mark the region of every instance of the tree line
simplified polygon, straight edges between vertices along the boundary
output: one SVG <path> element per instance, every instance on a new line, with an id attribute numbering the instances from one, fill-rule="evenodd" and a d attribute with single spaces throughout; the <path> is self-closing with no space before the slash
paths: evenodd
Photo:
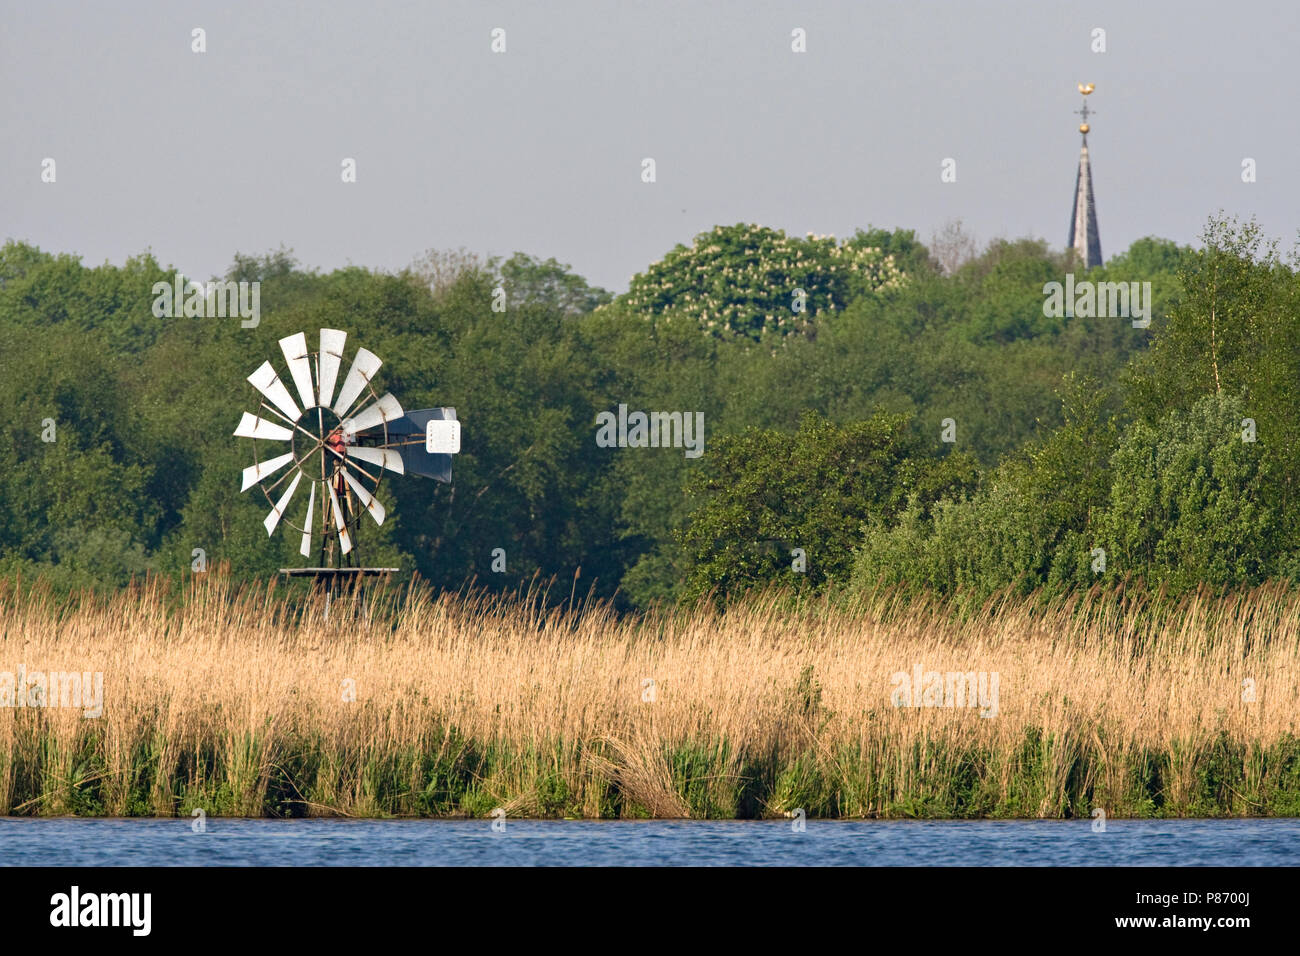
<path id="1" fill-rule="evenodd" d="M 513 588 L 540 575 L 636 606 L 782 582 L 799 589 L 893 586 L 986 593 L 1008 587 L 1066 590 L 1138 577 L 1176 589 L 1249 583 L 1300 574 L 1297 516 L 1297 274 L 1254 225 L 1213 217 L 1196 249 L 1149 237 L 1087 274 L 1070 255 L 1036 240 L 998 241 L 960 260 L 928 249 L 910 230 L 863 229 L 844 241 L 741 224 L 705 231 L 632 278 L 627 292 L 613 296 L 552 259 L 434 251 L 400 272 L 304 269 L 287 250 L 236 256 L 224 279 L 260 283 L 261 322 L 249 329 L 236 318 L 156 318 L 151 288 L 176 274 L 150 254 L 96 267 L 11 240 L 0 251 L 0 573 L 42 576 L 61 588 L 116 587 L 141 574 L 192 575 L 197 551 L 238 578 L 261 579 L 300 561 L 293 535 L 265 536 L 263 496 L 238 490 L 250 449 L 230 433 L 255 394 L 245 378 L 291 333 L 334 327 L 385 360 L 379 378 L 408 407 L 456 405 L 465 431 L 452 486 L 402 478 L 383 482 L 389 520 L 363 528 L 366 563 L 398 565 L 444 587 Z M 597 442 L 597 421 L 620 407 L 704 415 L 704 454 Z M 1046 287 L 1070 274 L 1076 282 L 1151 282 L 1149 327 L 1118 317 L 1077 317 L 1044 307 Z"/>

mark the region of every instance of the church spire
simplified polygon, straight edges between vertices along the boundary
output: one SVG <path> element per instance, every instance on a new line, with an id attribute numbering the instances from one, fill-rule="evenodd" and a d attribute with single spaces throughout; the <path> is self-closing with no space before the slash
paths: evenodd
<path id="1" fill-rule="evenodd" d="M 1085 269 L 1103 264 L 1096 215 L 1087 139 L 1090 127 L 1087 121 L 1090 114 L 1087 97 L 1095 88 L 1094 83 L 1078 84 L 1078 90 L 1084 97 L 1082 109 L 1078 111 L 1084 121 L 1079 125 L 1082 141 L 1070 228 L 1068 246 L 1075 249 Z"/>

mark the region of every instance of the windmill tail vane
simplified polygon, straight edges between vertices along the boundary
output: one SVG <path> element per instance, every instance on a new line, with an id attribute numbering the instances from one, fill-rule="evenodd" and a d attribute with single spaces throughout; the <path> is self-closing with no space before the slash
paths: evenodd
<path id="1" fill-rule="evenodd" d="M 415 475 L 451 483 L 452 456 L 460 452 L 460 427 L 455 408 L 445 407 L 406 411 L 390 391 L 380 396 L 372 383 L 383 362 L 370 351 L 359 347 L 336 395 L 335 390 L 344 360 L 348 333 L 334 329 L 320 329 L 318 349 L 310 350 L 305 333 L 299 332 L 278 341 L 296 394 L 290 392 L 271 361 L 266 361 L 247 378 L 259 394 L 257 413 L 244 412 L 233 436 L 253 440 L 253 464 L 243 469 L 241 492 L 259 485 L 271 507 L 263 522 L 269 537 L 282 521 L 301 536 L 300 554 L 310 558 L 315 543 L 320 567 L 305 572 L 334 570 L 336 542 L 340 559 L 359 569 L 355 542 L 364 509 L 378 525 L 384 522 L 387 512 L 377 493 L 385 472 Z M 289 516 L 295 493 L 305 479 L 308 486 L 307 504 L 301 525 Z M 258 441 L 273 444 L 272 458 L 259 457 Z"/>

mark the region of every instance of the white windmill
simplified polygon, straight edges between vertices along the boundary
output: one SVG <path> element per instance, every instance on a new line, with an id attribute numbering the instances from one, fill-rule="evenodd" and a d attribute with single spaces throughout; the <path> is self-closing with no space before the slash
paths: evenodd
<path id="1" fill-rule="evenodd" d="M 335 388 L 344 358 L 347 333 L 333 329 L 320 329 L 318 350 L 311 350 L 302 331 L 279 341 L 297 397 L 284 385 L 271 361 L 264 362 L 248 379 L 260 395 L 259 414 L 244 413 L 233 435 L 253 440 L 253 464 L 243 470 L 241 493 L 258 484 L 272 508 L 263 521 L 269 536 L 281 521 L 301 535 L 300 554 L 311 558 L 316 534 L 318 566 L 283 570 L 288 574 L 336 578 L 388 573 L 399 569 L 361 567 L 357 554 L 356 536 L 363 508 L 380 525 L 387 513 L 377 494 L 384 472 L 419 475 L 450 483 L 452 456 L 460 451 L 460 429 L 454 408 L 444 407 L 405 412 L 391 392 L 378 397 L 372 382 L 382 363 L 374 353 L 359 347 L 336 396 Z M 286 516 L 303 480 L 309 485 L 305 514 L 301 524 Z M 273 457 L 261 458 L 257 442 L 275 443 Z M 335 560 L 336 537 L 339 560 Z"/>

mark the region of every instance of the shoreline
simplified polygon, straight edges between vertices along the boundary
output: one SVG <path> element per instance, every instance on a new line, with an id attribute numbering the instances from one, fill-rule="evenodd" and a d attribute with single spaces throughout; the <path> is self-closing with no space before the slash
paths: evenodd
<path id="1" fill-rule="evenodd" d="M 0 581 L 0 670 L 102 674 L 102 715 L 88 719 L 75 706 L 0 707 L 0 816 L 183 817 L 195 809 L 222 818 L 487 819 L 499 808 L 511 819 L 782 819 L 800 809 L 808 820 L 1083 820 L 1099 809 L 1110 819 L 1265 819 L 1300 815 L 1300 596 L 1276 587 L 1212 599 L 1196 597 L 1160 611 L 1100 595 L 1046 604 L 1031 597 L 1003 599 L 961 614 L 935 602 L 906 603 L 884 592 L 850 606 L 761 595 L 722 611 L 705 606 L 620 620 L 605 604 L 549 609 L 533 598 L 395 591 L 363 606 L 336 599 L 328 620 L 317 600 L 210 577 L 195 583 L 177 608 L 156 584 L 66 605 Z"/>

